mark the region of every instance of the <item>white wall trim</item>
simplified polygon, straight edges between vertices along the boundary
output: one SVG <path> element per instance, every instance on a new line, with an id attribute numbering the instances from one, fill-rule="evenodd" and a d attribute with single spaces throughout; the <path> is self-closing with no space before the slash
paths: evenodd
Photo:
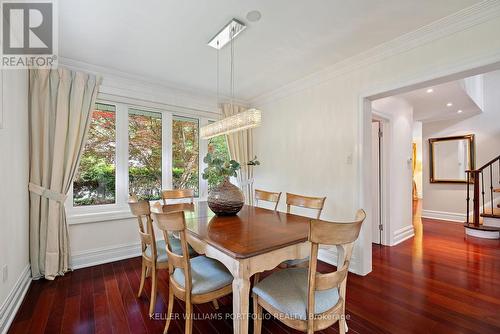
<path id="1" fill-rule="evenodd" d="M 421 214 L 422 218 L 426 218 L 440 220 L 444 220 L 448 221 L 464 223 L 466 219 L 466 215 L 462 213 L 458 213 L 439 211 L 430 210 L 426 210 L 424 209 Z"/>
<path id="2" fill-rule="evenodd" d="M 409 226 L 404 227 L 395 231 L 393 237 L 393 241 L 391 245 L 392 246 L 394 246 L 414 236 L 414 229 L 413 225 L 409 225 Z"/>
<path id="3" fill-rule="evenodd" d="M 32 281 L 31 276 L 30 266 L 29 263 L 21 273 L 13 288 L 0 308 L 0 333 L 6 334 L 16 314 L 22 303 Z"/>
<path id="4" fill-rule="evenodd" d="M 337 262 L 338 258 L 337 251 L 336 247 L 321 247 L 318 252 L 318 260 L 320 260 L 331 265 L 337 266 Z M 363 271 L 361 267 L 359 262 L 353 253 L 352 257 L 350 262 L 349 271 L 354 273 L 358 275 L 367 275 Z"/>
<path id="5" fill-rule="evenodd" d="M 140 243 L 132 243 L 130 244 L 126 244 L 116 245 L 109 247 L 98 248 L 72 254 L 71 258 L 72 262 L 72 269 L 78 269 L 121 260 L 139 256 L 141 255 L 141 247 Z"/>
<path id="6" fill-rule="evenodd" d="M 348 73 L 364 66 L 379 62 L 385 59 L 439 39 L 467 29 L 474 26 L 488 21 L 500 15 L 500 2 L 496 0 L 486 0 L 436 21 L 418 29 L 381 44 L 373 48 L 332 65 L 324 69 L 292 82 L 268 93 L 266 93 L 251 99 L 251 105 L 259 106 L 314 86 L 321 84 L 345 73 Z"/>

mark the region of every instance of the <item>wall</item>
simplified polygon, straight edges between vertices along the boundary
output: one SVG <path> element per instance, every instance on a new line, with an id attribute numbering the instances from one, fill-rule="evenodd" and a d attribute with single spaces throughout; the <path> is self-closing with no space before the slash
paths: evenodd
<path id="1" fill-rule="evenodd" d="M 423 203 L 423 215 L 427 217 L 455 220 L 460 222 L 464 221 L 466 209 L 465 184 L 430 184 L 429 178 L 428 138 L 470 134 L 474 134 L 476 143 L 476 167 L 480 167 L 500 154 L 500 70 L 483 75 L 484 103 L 484 109 L 482 113 L 463 120 L 451 120 L 427 123 L 423 125 L 423 137 L 424 142 L 423 157 L 424 168 L 423 179 L 423 185 L 425 196 Z"/>
<path id="2" fill-rule="evenodd" d="M 386 211 L 384 224 L 385 234 L 384 244 L 393 245 L 397 244 L 413 236 L 414 234 L 412 222 L 412 163 L 410 159 L 412 155 L 413 113 L 413 107 L 404 100 L 397 97 L 390 97 L 381 99 L 372 102 L 372 108 L 378 114 L 383 116 L 388 120 L 385 124 L 384 128 L 383 145 L 383 150 L 387 151 L 388 155 L 384 155 L 383 167 L 384 171 L 382 182 L 387 182 L 388 190 L 383 198 L 387 198 L 388 203 L 382 203 Z"/>
<path id="3" fill-rule="evenodd" d="M 500 31 L 500 18 L 497 11 L 488 10 L 481 14 L 481 19 L 469 20 L 459 16 L 451 27 L 463 27 L 451 31 L 440 26 L 426 29 L 426 37 L 409 41 L 408 35 L 403 37 L 404 41 L 388 50 L 386 44 L 383 51 L 377 51 L 377 56 L 362 55 L 354 61 L 348 61 L 305 78 L 255 100 L 254 104 L 263 110 L 263 126 L 255 130 L 255 152 L 262 164 L 255 171 L 255 187 L 276 191 L 286 191 L 310 195 L 327 195 L 323 217 L 328 220 L 351 217 L 361 205 L 368 213 L 367 223 L 363 225 L 360 237 L 355 247 L 352 270 L 360 275 L 371 272 L 371 204 L 368 196 L 371 192 L 369 176 L 371 150 L 370 141 L 363 132 L 370 123 L 370 116 L 362 113 L 366 108 L 362 98 L 390 91 L 392 95 L 399 88 L 449 75 L 500 60 L 500 40 L 495 32 Z M 494 17 L 484 18 L 492 13 L 496 13 Z M 285 210 L 283 201 L 279 210 Z"/>
<path id="4" fill-rule="evenodd" d="M 423 150 L 423 145 L 424 145 L 422 137 L 422 122 L 417 121 L 413 123 L 413 141 L 416 145 L 416 166 L 413 179 L 414 178 L 416 185 L 418 198 L 423 199 L 423 156 L 422 158 Z"/>
<path id="5" fill-rule="evenodd" d="M 28 263 L 29 259 L 28 244 L 28 193 L 27 189 L 28 179 L 29 149 L 27 96 L 28 84 L 26 71 L 14 70 L 4 70 L 3 75 L 3 126 L 0 130 L 0 156 L 2 160 L 0 164 L 0 224 L 1 228 L 0 237 L 0 333 L 2 333 L 14 314 L 18 302 L 22 300 L 21 296 L 27 287 L 30 275 Z M 3 283 L 1 270 L 4 265 L 8 266 L 8 280 Z"/>

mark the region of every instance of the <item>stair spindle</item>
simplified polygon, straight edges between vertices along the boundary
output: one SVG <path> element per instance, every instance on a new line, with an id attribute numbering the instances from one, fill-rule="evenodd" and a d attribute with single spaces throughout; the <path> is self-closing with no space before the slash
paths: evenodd
<path id="1" fill-rule="evenodd" d="M 492 173 L 493 175 L 492 163 L 489 167 L 490 171 L 490 190 L 491 208 L 491 213 L 493 216 L 494 212 L 494 206 L 493 189 L 493 178 Z M 483 205 L 484 207 L 484 204 Z"/>
<path id="2" fill-rule="evenodd" d="M 466 213 L 466 223 L 469 224 L 469 209 L 470 203 L 469 205 L 470 199 L 470 172 L 468 171 L 466 171 L 467 179 L 466 187 L 467 189 L 466 206 L 467 206 Z"/>
<path id="3" fill-rule="evenodd" d="M 485 197 L 484 182 L 484 173 L 481 173 L 481 180 L 482 196 L 482 212 L 484 215 L 485 211 L 485 202 L 484 195 Z"/>

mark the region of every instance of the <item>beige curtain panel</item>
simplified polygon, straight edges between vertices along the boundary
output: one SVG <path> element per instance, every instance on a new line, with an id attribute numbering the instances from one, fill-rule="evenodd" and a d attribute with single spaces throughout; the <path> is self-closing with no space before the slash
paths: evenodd
<path id="1" fill-rule="evenodd" d="M 241 163 L 241 170 L 237 178 L 241 188 L 245 195 L 247 205 L 248 204 L 253 205 L 253 173 L 252 166 L 248 166 L 247 163 L 254 158 L 252 129 L 250 129 L 228 134 L 227 136 L 229 152 L 231 158 Z M 247 108 L 241 106 L 228 104 L 222 104 L 222 111 L 224 116 L 227 117 L 234 115 L 247 110 Z"/>
<path id="2" fill-rule="evenodd" d="M 30 259 L 32 275 L 35 279 L 42 277 L 52 279 L 70 270 L 70 257 L 69 242 L 64 203 L 77 169 L 84 146 L 99 85 L 99 81 L 95 76 L 62 68 L 55 70 L 30 70 L 29 77 L 30 175 L 29 189 L 30 193 Z"/>

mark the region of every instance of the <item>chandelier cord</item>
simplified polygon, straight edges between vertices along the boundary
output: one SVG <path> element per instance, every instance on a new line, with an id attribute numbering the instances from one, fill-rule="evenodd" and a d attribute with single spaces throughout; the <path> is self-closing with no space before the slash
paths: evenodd
<path id="1" fill-rule="evenodd" d="M 231 59 L 230 66 L 231 78 L 230 82 L 231 96 L 231 107 L 233 115 L 234 113 L 234 36 L 235 30 L 234 26 L 231 30 Z"/>
<path id="2" fill-rule="evenodd" d="M 217 110 L 219 110 L 220 99 L 219 95 L 220 90 L 219 83 L 219 40 L 217 40 L 217 64 L 216 68 L 217 72 L 216 74 L 216 78 L 217 84 L 216 82 L 217 88 L 217 101 L 216 99 L 217 106 Z"/>

